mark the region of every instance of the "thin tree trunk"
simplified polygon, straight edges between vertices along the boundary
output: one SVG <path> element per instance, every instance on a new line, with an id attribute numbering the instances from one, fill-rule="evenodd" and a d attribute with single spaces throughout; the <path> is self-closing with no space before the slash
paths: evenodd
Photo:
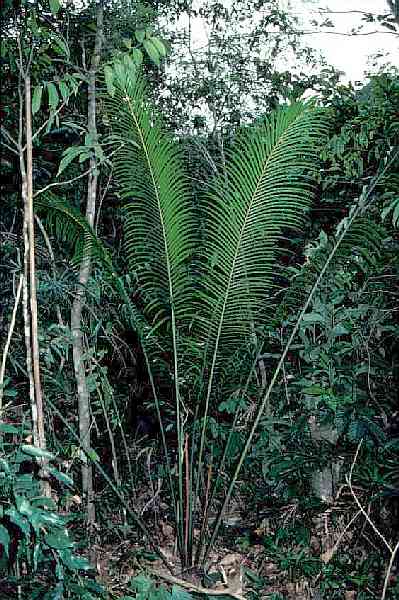
<path id="1" fill-rule="evenodd" d="M 23 304 L 24 332 L 26 352 L 26 366 L 29 383 L 29 394 L 32 418 L 32 429 L 34 445 L 39 446 L 40 442 L 38 432 L 38 426 L 37 421 L 38 417 L 38 413 L 36 401 L 32 363 L 31 321 L 29 307 L 29 241 L 28 212 L 27 185 L 27 178 L 24 157 L 22 149 L 22 116 L 20 119 L 20 140 L 19 144 L 20 160 L 20 169 L 22 181 L 22 196 L 24 208 L 23 233 L 24 243 L 24 264 L 23 287 Z M 20 99 L 21 105 L 23 101 L 21 93 Z"/>
<path id="2" fill-rule="evenodd" d="M 35 262 L 34 216 L 33 207 L 33 159 L 32 136 L 31 89 L 31 84 L 28 65 L 25 71 L 22 66 L 22 57 L 20 53 L 20 83 L 19 90 L 20 104 L 19 127 L 19 146 L 20 168 L 22 183 L 22 196 L 24 207 L 24 217 L 23 226 L 24 248 L 23 305 L 24 327 L 26 351 L 26 364 L 29 383 L 29 394 L 31 407 L 33 442 L 35 446 L 44 450 L 46 446 L 42 389 L 40 375 L 40 360 L 38 336 L 38 321 Z M 44 495 L 50 496 L 51 491 L 48 482 L 44 481 L 42 486 Z M 46 460 L 38 458 L 45 476 Z M 25 133 L 26 163 L 23 148 L 23 133 Z M 25 124 L 23 117 L 25 111 Z"/>
<path id="3" fill-rule="evenodd" d="M 77 384 L 79 423 L 79 432 L 82 445 L 86 447 L 91 447 L 90 414 L 90 394 L 87 386 L 82 325 L 82 314 L 85 302 L 85 290 L 91 273 L 91 258 L 88 250 L 85 250 L 80 268 L 78 283 L 71 312 L 71 327 L 73 343 L 73 357 L 75 376 Z M 97 10 L 97 25 L 95 47 L 88 76 L 88 133 L 93 141 L 97 139 L 96 112 L 96 74 L 100 62 L 103 36 L 103 8 L 101 3 Z M 92 467 L 87 459 L 86 454 L 82 453 L 82 488 L 87 504 L 87 521 L 90 528 L 95 521 L 95 507 L 93 499 L 93 474 Z M 98 177 L 97 161 L 94 154 L 90 160 L 91 169 L 88 179 L 88 187 L 86 213 L 86 217 L 90 225 L 94 227 L 96 208 L 96 201 Z"/>
<path id="4" fill-rule="evenodd" d="M 34 225 L 33 198 L 33 169 L 32 146 L 32 125 L 31 102 L 31 87 L 30 76 L 26 73 L 25 82 L 26 154 L 26 216 L 28 232 L 29 246 L 29 272 L 31 327 L 32 357 L 32 362 L 37 415 L 37 434 L 38 446 L 44 450 L 46 447 L 43 401 L 40 371 L 40 359 L 38 335 L 38 319 L 35 266 L 35 248 Z"/>
<path id="5" fill-rule="evenodd" d="M 18 85 L 19 107 L 18 148 L 21 179 L 21 192 L 23 204 L 23 237 L 24 253 L 23 286 L 22 290 L 23 296 L 23 300 L 22 304 L 23 310 L 24 333 L 26 352 L 26 368 L 29 384 L 29 396 L 32 418 L 32 426 L 33 440 L 35 445 L 39 445 L 37 422 L 37 412 L 32 364 L 31 326 L 29 308 L 29 247 L 28 222 L 27 178 L 23 146 L 24 144 L 24 109 L 26 101 L 24 93 L 25 72 L 23 66 L 23 57 L 20 37 L 17 40 L 19 52 L 19 78 Z"/>
<path id="6" fill-rule="evenodd" d="M 391 12 L 392 12 L 396 22 L 399 24 L 399 1 L 397 0 L 387 0 L 388 5 Z"/>

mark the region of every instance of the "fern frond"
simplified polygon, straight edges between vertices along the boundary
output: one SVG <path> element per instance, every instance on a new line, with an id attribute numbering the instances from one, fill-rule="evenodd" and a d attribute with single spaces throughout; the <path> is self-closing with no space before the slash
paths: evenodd
<path id="1" fill-rule="evenodd" d="M 373 219 L 371 214 L 358 217 L 351 225 L 335 253 L 333 258 L 328 267 L 327 276 L 334 277 L 337 272 L 359 272 L 367 272 L 373 269 L 380 259 L 385 246 L 385 242 L 389 237 L 387 230 Z M 319 244 L 311 249 L 308 260 L 292 279 L 291 284 L 284 297 L 284 304 L 292 309 L 302 305 L 310 289 L 314 284 L 325 264 L 327 257 L 331 254 L 342 227 L 347 223 L 345 218 L 338 227 L 335 236 L 329 238 L 323 233 L 319 239 Z"/>
<path id="2" fill-rule="evenodd" d="M 71 205 L 64 199 L 52 193 L 46 193 L 35 199 L 35 210 L 45 215 L 46 223 L 55 233 L 59 239 L 65 241 L 74 247 L 74 254 L 71 265 L 78 269 L 84 255 L 90 254 L 92 263 L 98 264 L 103 270 L 112 289 L 116 291 L 123 303 L 121 309 L 126 319 L 139 335 L 146 353 L 149 358 L 157 356 L 162 348 L 153 330 L 142 314 L 132 301 L 127 291 L 128 288 L 123 278 L 117 273 L 110 254 L 104 244 L 94 231 L 84 216 L 80 211 Z"/>
<path id="3" fill-rule="evenodd" d="M 275 111 L 262 126 L 242 132 L 229 154 L 226 176 L 215 179 L 202 204 L 206 223 L 204 252 L 209 258 L 204 265 L 197 310 L 200 317 L 197 321 L 199 336 L 206 341 L 208 362 L 215 364 L 230 354 L 243 341 L 250 340 L 255 330 L 267 320 L 269 314 L 266 307 L 277 286 L 275 280 L 279 242 L 286 230 L 300 229 L 313 200 L 316 182 L 318 159 L 318 145 L 327 132 L 326 114 L 301 102 Z"/>
<path id="4" fill-rule="evenodd" d="M 179 147 L 172 139 L 164 134 L 161 121 L 147 100 L 145 83 L 135 69 L 130 69 L 125 63 L 115 62 L 113 77 L 114 93 L 108 100 L 109 120 L 117 147 L 114 158 L 115 172 L 124 202 L 123 209 L 125 221 L 125 245 L 131 273 L 135 276 L 137 287 L 144 304 L 144 314 L 151 322 L 154 330 L 169 334 L 173 355 L 173 377 L 176 414 L 176 427 L 179 452 L 176 515 L 183 515 L 184 498 L 183 489 L 183 426 L 179 366 L 183 348 L 181 343 L 182 333 L 190 319 L 190 311 L 192 292 L 190 269 L 196 243 L 195 215 L 186 177 L 183 170 Z M 183 555 L 184 540 L 183 521 L 179 520 L 178 545 Z M 169 469 L 170 485 L 173 494 L 172 474 Z M 160 419 L 159 403 L 156 398 L 157 413 Z M 148 364 L 149 373 L 152 377 L 152 365 Z M 156 399 L 155 387 L 153 392 Z"/>
<path id="5" fill-rule="evenodd" d="M 107 101 L 109 119 L 113 134 L 113 141 L 120 146 L 114 157 L 115 171 L 124 202 L 123 207 L 125 222 L 125 245 L 131 273 L 135 276 L 139 292 L 144 302 L 146 314 L 156 329 L 176 318 L 177 327 L 185 317 L 191 288 L 189 284 L 189 265 L 195 246 L 195 222 L 191 198 L 188 192 L 188 184 L 182 168 L 179 146 L 172 139 L 164 134 L 162 124 L 147 100 L 146 87 L 141 77 L 134 72 L 127 71 L 124 65 L 118 64 L 115 70 L 114 84 L 116 92 Z"/>
<path id="6" fill-rule="evenodd" d="M 74 253 L 71 261 L 72 267 L 78 269 L 84 255 L 84 249 L 91 257 L 91 259 L 100 264 L 108 271 L 113 272 L 112 260 L 110 255 L 106 248 L 80 211 L 70 204 L 62 197 L 50 192 L 46 192 L 35 199 L 35 210 L 39 213 L 43 213 L 48 227 L 56 236 L 60 240 L 70 245 L 73 249 Z"/>

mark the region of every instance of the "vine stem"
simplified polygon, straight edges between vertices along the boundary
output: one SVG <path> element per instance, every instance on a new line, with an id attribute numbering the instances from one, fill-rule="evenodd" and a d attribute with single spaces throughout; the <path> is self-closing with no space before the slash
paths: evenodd
<path id="1" fill-rule="evenodd" d="M 22 273 L 20 276 L 11 319 L 11 320 L 6 342 L 4 348 L 2 356 L 2 360 L 0 370 L 0 420 L 1 418 L 2 404 L 3 400 L 4 390 L 3 388 L 6 362 L 13 333 L 15 326 L 17 312 L 20 301 L 21 294 L 24 277 Z"/>

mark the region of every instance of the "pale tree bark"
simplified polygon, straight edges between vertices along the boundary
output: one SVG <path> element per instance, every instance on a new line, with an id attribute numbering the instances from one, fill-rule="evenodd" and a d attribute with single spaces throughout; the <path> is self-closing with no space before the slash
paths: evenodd
<path id="1" fill-rule="evenodd" d="M 20 169 L 22 184 L 22 196 L 24 213 L 23 226 L 24 252 L 23 293 L 23 305 L 24 333 L 26 352 L 26 367 L 29 384 L 29 395 L 32 418 L 32 430 L 34 443 L 37 447 L 39 443 L 37 420 L 37 410 L 34 383 L 32 360 L 31 323 L 29 304 L 29 255 L 30 251 L 29 244 L 28 209 L 27 186 L 27 176 L 23 146 L 24 119 L 23 116 L 26 99 L 23 90 L 23 81 L 22 52 L 20 52 L 19 99 L 19 135 L 18 144 Z"/>
<path id="2" fill-rule="evenodd" d="M 397 0 L 387 0 L 387 4 L 388 4 L 390 10 L 393 14 L 397 23 L 399 24 L 399 1 Z"/>
<path id="3" fill-rule="evenodd" d="M 26 135 L 26 216 L 28 232 L 29 248 L 29 272 L 31 327 L 32 357 L 33 374 L 37 414 L 37 434 L 38 446 L 44 450 L 46 447 L 43 400 L 40 371 L 40 356 L 38 334 L 38 318 L 35 263 L 35 243 L 34 222 L 33 199 L 33 170 L 32 147 L 32 124 L 31 101 L 31 85 L 29 73 L 25 75 L 25 103 Z"/>
<path id="4" fill-rule="evenodd" d="M 26 67 L 23 66 L 23 58 L 21 46 L 19 44 L 19 92 L 20 104 L 18 144 L 22 185 L 22 196 L 24 207 L 23 233 L 24 241 L 24 270 L 22 290 L 23 294 L 23 307 L 26 353 L 26 364 L 29 383 L 29 392 L 31 408 L 33 441 L 35 446 L 45 451 L 46 448 L 44 409 L 40 370 L 40 354 L 38 334 L 38 317 L 36 283 L 35 248 L 34 214 L 33 205 L 33 154 L 32 131 L 31 90 L 30 70 L 32 53 Z M 50 486 L 44 479 L 43 489 L 44 495 L 50 495 Z M 45 475 L 46 460 L 38 459 Z"/>
<path id="5" fill-rule="evenodd" d="M 34 219 L 33 204 L 33 177 L 31 91 L 31 84 L 29 72 L 29 66 L 24 70 L 22 64 L 22 52 L 20 58 L 20 100 L 19 145 L 20 168 L 22 183 L 22 195 L 24 206 L 24 271 L 23 294 L 26 350 L 27 354 L 27 369 L 30 385 L 30 394 L 32 413 L 34 444 L 42 449 L 46 448 L 43 401 L 40 373 L 40 357 L 38 335 L 38 318 L 36 284 Z M 23 147 L 23 133 L 25 133 L 25 147 Z M 23 107 L 25 107 L 25 123 L 23 117 Z"/>
<path id="6" fill-rule="evenodd" d="M 82 327 L 82 314 L 85 302 L 85 290 L 91 273 L 91 259 L 89 251 L 85 249 L 79 273 L 78 283 L 71 311 L 71 326 L 73 345 L 73 358 L 75 375 L 77 386 L 79 421 L 79 433 L 82 447 L 91 447 L 91 429 L 90 396 L 86 378 L 86 367 L 83 332 Z M 92 141 L 97 140 L 96 108 L 96 77 L 101 57 L 103 38 L 103 7 L 101 2 L 97 9 L 97 24 L 95 46 L 88 75 L 88 132 Z M 82 491 L 87 503 L 87 522 L 90 529 L 95 521 L 95 508 L 93 494 L 93 471 L 85 453 L 82 452 L 81 458 L 82 462 Z M 88 178 L 86 217 L 90 225 L 94 227 L 96 211 L 96 204 L 98 177 L 98 166 L 96 158 L 93 154 L 90 160 L 90 172 Z"/>

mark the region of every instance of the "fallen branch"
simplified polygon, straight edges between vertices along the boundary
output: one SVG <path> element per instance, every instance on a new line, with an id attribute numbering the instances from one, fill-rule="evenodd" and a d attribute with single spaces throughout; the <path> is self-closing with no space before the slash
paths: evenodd
<path id="1" fill-rule="evenodd" d="M 217 590 L 210 588 L 206 588 L 196 585 L 192 583 L 173 576 L 161 573 L 154 573 L 157 577 L 161 578 L 169 583 L 179 586 L 195 593 L 210 596 L 228 596 L 237 600 L 246 600 L 245 597 L 233 591 L 228 588 L 221 590 Z"/>

